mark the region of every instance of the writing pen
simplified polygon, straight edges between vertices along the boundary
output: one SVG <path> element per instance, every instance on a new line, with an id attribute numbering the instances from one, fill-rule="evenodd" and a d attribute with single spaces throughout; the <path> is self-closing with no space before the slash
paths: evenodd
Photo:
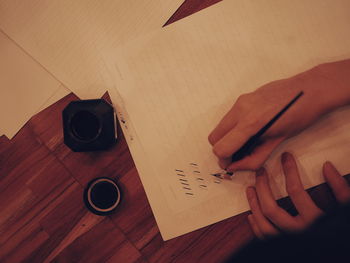
<path id="1" fill-rule="evenodd" d="M 286 112 L 304 93 L 301 91 L 279 112 L 264 126 L 255 134 L 238 150 L 231 156 L 231 160 L 232 162 L 236 162 L 251 154 L 257 146 L 261 143 L 260 139 L 265 132 Z M 213 176 L 219 177 L 223 175 L 222 173 L 215 173 L 217 174 L 213 174 Z M 229 175 L 233 175 L 234 174 L 230 172 L 226 172 L 225 174 Z"/>

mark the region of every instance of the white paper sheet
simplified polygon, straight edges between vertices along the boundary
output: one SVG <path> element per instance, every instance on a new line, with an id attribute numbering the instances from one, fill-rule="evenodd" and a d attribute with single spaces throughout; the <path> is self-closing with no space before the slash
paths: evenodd
<path id="1" fill-rule="evenodd" d="M 0 120 L 1 130 L 10 140 L 19 130 L 38 110 L 43 104 L 59 90 L 61 83 L 57 80 L 4 34 L 0 30 Z M 60 97 L 55 96 L 58 100 Z"/>
<path id="2" fill-rule="evenodd" d="M 131 151 L 162 235 L 165 240 L 175 237 L 243 212 L 249 209 L 245 195 L 245 188 L 255 181 L 250 173 L 238 173 L 232 181 L 223 182 L 208 175 L 219 168 L 207 139 L 209 133 L 240 94 L 251 91 L 268 82 L 294 75 L 318 64 L 350 57 L 350 2 L 346 0 L 306 1 L 269 0 L 265 1 L 234 1 L 225 1 L 162 30 L 158 30 L 141 39 L 127 44 L 121 49 L 106 53 L 106 63 L 111 65 L 111 71 L 115 78 L 115 86 L 118 91 L 111 93 L 112 99 L 117 105 L 123 128 Z M 322 183 L 321 168 L 323 161 L 331 160 L 343 174 L 349 172 L 350 140 L 350 108 L 343 108 L 327 116 L 304 132 L 281 145 L 266 164 L 272 175 L 271 182 L 276 199 L 286 195 L 279 159 L 280 154 L 286 150 L 293 152 L 298 158 L 303 182 L 306 188 Z"/>
<path id="3" fill-rule="evenodd" d="M 115 47 L 129 39 L 162 26 L 181 4 L 184 0 L 106 0 L 102 1 L 92 0 L 80 0 L 76 1 L 62 0 L 34 0 L 28 1 L 0 0 L 0 28 L 5 32 L 55 76 L 69 89 L 82 99 L 100 98 L 106 90 L 106 84 L 101 76 L 103 69 L 100 53 L 101 49 Z"/>
<path id="4" fill-rule="evenodd" d="M 52 95 L 52 96 L 47 99 L 38 109 L 36 113 L 38 113 L 47 108 L 72 92 L 62 85 L 60 85 L 60 86 Z"/>

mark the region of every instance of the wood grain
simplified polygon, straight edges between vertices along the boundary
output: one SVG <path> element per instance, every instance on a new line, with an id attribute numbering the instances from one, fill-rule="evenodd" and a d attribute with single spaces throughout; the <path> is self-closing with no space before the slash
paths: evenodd
<path id="1" fill-rule="evenodd" d="M 0 214 L 0 262 L 117 262 L 126 263 L 157 262 L 221 262 L 231 254 L 252 239 L 253 235 L 246 220 L 247 213 L 242 214 L 169 241 L 163 242 L 120 127 L 118 127 L 119 138 L 117 144 L 109 151 L 93 153 L 73 153 L 63 144 L 61 112 L 70 101 L 78 99 L 74 94 L 70 94 L 33 117 L 11 141 L 4 136 L 0 137 L 0 204 L 2 208 Z M 88 181 L 99 176 L 108 176 L 118 181 L 123 193 L 123 199 L 115 214 L 107 217 L 99 217 L 88 212 L 83 205 L 82 198 L 83 189 Z M 332 209 L 335 203 L 326 184 L 309 190 L 312 196 L 323 209 Z M 186 2 L 168 22 L 172 22 L 217 1 L 195 1 Z M 294 208 L 289 199 L 279 200 L 280 205 L 292 212 Z M 108 99 L 107 93 L 104 97 Z"/>

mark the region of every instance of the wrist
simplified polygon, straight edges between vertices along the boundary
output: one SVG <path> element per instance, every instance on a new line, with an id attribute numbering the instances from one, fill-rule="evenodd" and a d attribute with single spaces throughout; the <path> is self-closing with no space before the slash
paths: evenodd
<path id="1" fill-rule="evenodd" d="M 310 70 L 324 83 L 319 87 L 319 96 L 323 97 L 323 99 L 329 110 L 333 110 L 339 107 L 344 106 L 350 104 L 350 60 L 346 60 L 335 62 L 322 64 Z"/>
<path id="2" fill-rule="evenodd" d="M 350 60 L 344 61 L 322 64 L 317 66 L 294 77 L 296 81 L 295 85 L 298 89 L 303 91 L 306 103 L 308 104 L 307 108 L 312 109 L 312 115 L 319 116 L 328 113 L 340 107 L 350 104 Z"/>

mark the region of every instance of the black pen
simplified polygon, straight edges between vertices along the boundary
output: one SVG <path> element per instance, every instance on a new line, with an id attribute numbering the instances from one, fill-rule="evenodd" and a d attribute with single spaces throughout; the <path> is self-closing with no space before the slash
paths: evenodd
<path id="1" fill-rule="evenodd" d="M 304 93 L 302 91 L 289 102 L 280 112 L 279 112 L 263 127 L 254 135 L 237 151 L 232 155 L 231 160 L 232 162 L 236 162 L 251 154 L 257 146 L 261 143 L 260 139 L 263 134 L 285 113 Z M 217 177 L 218 177 L 222 175 L 223 174 L 218 173 L 216 174 L 212 174 Z M 231 175 L 234 173 L 229 172 L 224 173 L 227 175 Z"/>

